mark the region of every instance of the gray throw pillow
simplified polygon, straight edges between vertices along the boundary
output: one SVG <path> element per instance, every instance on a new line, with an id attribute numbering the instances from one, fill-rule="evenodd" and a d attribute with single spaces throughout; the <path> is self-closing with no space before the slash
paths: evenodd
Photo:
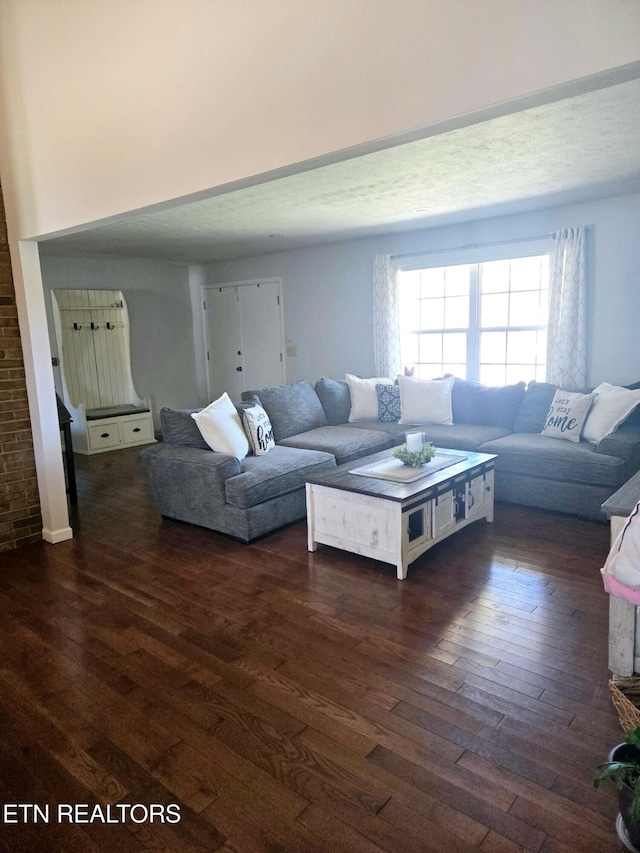
<path id="1" fill-rule="evenodd" d="M 306 380 L 301 380 L 295 383 L 281 386 L 266 387 L 258 390 L 243 392 L 242 399 L 247 402 L 257 395 L 270 420 L 276 443 L 287 437 L 327 425 L 327 418 L 319 398 L 312 385 Z"/>
<path id="2" fill-rule="evenodd" d="M 545 426 L 547 415 L 555 394 L 558 388 L 555 384 L 531 380 L 524 394 L 513 425 L 513 432 L 541 433 Z"/>
<path id="3" fill-rule="evenodd" d="M 487 425 L 512 429 L 517 414 L 525 391 L 525 383 L 521 382 L 512 385 L 502 386 L 487 386 L 481 383 L 469 380 L 463 380 L 456 377 L 452 391 L 452 410 L 454 423 L 463 423 Z"/>
<path id="4" fill-rule="evenodd" d="M 320 400 L 326 416 L 329 425 L 337 425 L 347 423 L 349 419 L 351 404 L 351 398 L 348 383 L 344 380 L 336 380 L 322 377 L 315 383 L 315 390 Z"/>
<path id="5" fill-rule="evenodd" d="M 209 446 L 204 440 L 196 423 L 190 414 L 200 412 L 204 407 L 188 409 L 174 409 L 170 407 L 163 407 L 160 411 L 160 416 L 163 441 L 176 445 L 211 450 Z M 252 397 L 249 401 L 242 403 L 234 403 L 241 417 L 241 410 L 255 404 L 260 405 L 260 400 L 256 397 Z"/>

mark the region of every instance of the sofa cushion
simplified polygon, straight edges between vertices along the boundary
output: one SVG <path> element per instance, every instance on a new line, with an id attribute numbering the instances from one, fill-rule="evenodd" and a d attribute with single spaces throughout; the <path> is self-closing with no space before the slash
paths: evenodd
<path id="1" fill-rule="evenodd" d="M 334 455 L 338 464 L 342 464 L 367 455 L 392 447 L 395 441 L 383 431 L 363 429 L 337 425 L 322 427 L 286 438 L 280 444 L 284 446 L 329 452 Z"/>
<path id="2" fill-rule="evenodd" d="M 201 411 L 191 414 L 198 427 L 205 441 L 212 450 L 236 457 L 240 461 L 249 453 L 249 443 L 243 427 L 241 419 L 234 405 L 226 392 Z"/>
<path id="3" fill-rule="evenodd" d="M 400 424 L 411 425 L 422 423 L 449 425 L 453 424 L 452 409 L 452 390 L 455 379 L 451 376 L 443 379 L 423 380 L 399 374 L 398 381 L 400 388 L 401 412 Z"/>
<path id="4" fill-rule="evenodd" d="M 241 463 L 242 473 L 225 480 L 225 495 L 227 503 L 241 509 L 245 509 L 271 499 L 279 497 L 304 487 L 306 478 L 322 470 L 336 467 L 335 459 L 332 454 L 279 446 L 270 449 L 268 454 L 260 456 L 247 456 Z"/>
<path id="5" fill-rule="evenodd" d="M 532 380 L 528 385 L 520 404 L 513 425 L 513 432 L 541 433 L 545 425 L 546 417 L 558 386 L 554 384 Z"/>
<path id="6" fill-rule="evenodd" d="M 580 441 L 581 433 L 593 400 L 593 395 L 567 391 L 559 388 L 555 393 L 548 412 L 544 428 L 541 433 L 546 437 L 556 438 L 576 442 Z"/>
<path id="7" fill-rule="evenodd" d="M 620 458 L 597 453 L 595 446 L 588 442 L 582 441 L 576 443 L 529 433 L 514 433 L 482 444 L 479 448 L 480 452 L 497 454 L 496 470 L 541 479 L 612 487 L 617 488 L 625 481 L 625 463 Z"/>
<path id="8" fill-rule="evenodd" d="M 593 390 L 594 400 L 583 430 L 583 435 L 586 440 L 596 444 L 608 435 L 612 434 L 625 419 L 631 414 L 640 403 L 640 390 L 631 390 L 618 386 L 614 386 L 607 382 L 603 382 Z"/>
<path id="9" fill-rule="evenodd" d="M 376 384 L 392 384 L 393 379 L 381 377 L 373 378 L 363 378 L 347 373 L 345 378 L 349 388 L 351 404 L 349 418 L 350 422 L 373 419 L 378 418 L 378 402 L 376 388 Z"/>
<path id="10" fill-rule="evenodd" d="M 333 425 L 342 424 L 348 421 L 351 408 L 351 397 L 348 383 L 344 380 L 334 380 L 322 376 L 315 384 L 315 388 L 324 410 L 329 425 Z"/>
<path id="11" fill-rule="evenodd" d="M 378 420 L 382 422 L 398 422 L 401 414 L 400 388 L 398 384 L 376 384 L 376 391 L 378 402 Z"/>
<path id="12" fill-rule="evenodd" d="M 262 406 L 268 414 L 273 430 L 274 438 L 277 443 L 288 436 L 295 435 L 304 431 L 327 425 L 327 419 L 319 397 L 311 384 L 305 379 L 298 382 L 281 386 L 266 387 L 259 390 L 247 391 L 242 393 L 242 400 L 248 401 L 254 396 L 258 397 Z"/>
<path id="13" fill-rule="evenodd" d="M 179 410 L 164 406 L 160 411 L 160 416 L 163 441 L 172 444 L 179 446 L 210 450 L 191 415 L 200 411 L 202 408 Z"/>
<path id="14" fill-rule="evenodd" d="M 198 427 L 191 415 L 202 411 L 202 407 L 186 409 L 174 409 L 170 407 L 163 407 L 160 411 L 160 416 L 163 441 L 174 445 L 209 450 L 211 449 L 202 436 Z M 259 404 L 259 400 L 255 398 L 247 402 L 235 403 L 236 410 L 241 417 L 242 410 L 255 404 Z"/>
<path id="15" fill-rule="evenodd" d="M 624 421 L 624 425 L 634 424 L 640 424 L 640 405 L 635 407 L 635 408 Z M 639 382 L 624 386 L 627 390 L 640 390 L 640 382 Z"/>
<path id="16" fill-rule="evenodd" d="M 250 447 L 255 455 L 263 455 L 275 446 L 275 441 L 273 437 L 273 430 L 270 421 L 266 412 L 262 406 L 257 404 L 248 407 L 242 411 L 241 417 L 243 426 L 248 439 Z"/>
<path id="17" fill-rule="evenodd" d="M 407 427 L 394 421 L 366 420 L 343 424 L 340 426 L 350 429 L 356 429 L 369 430 L 381 432 L 393 437 L 399 436 L 404 442 L 404 437 L 407 431 Z M 412 426 L 409 430 L 413 431 Z"/>
<path id="18" fill-rule="evenodd" d="M 437 447 L 473 451 L 477 451 L 480 446 L 486 442 L 509 434 L 510 431 L 504 428 L 477 424 L 473 425 L 467 424 L 457 424 L 451 425 L 434 425 L 430 424 L 418 425 L 413 429 L 420 429 L 424 431 L 426 440 L 432 442 Z"/>
<path id="19" fill-rule="evenodd" d="M 463 380 L 456 377 L 452 391 L 452 410 L 454 423 L 480 424 L 505 428 L 511 430 L 522 401 L 525 390 L 525 382 L 504 386 L 487 386 L 481 383 L 469 380 Z"/>

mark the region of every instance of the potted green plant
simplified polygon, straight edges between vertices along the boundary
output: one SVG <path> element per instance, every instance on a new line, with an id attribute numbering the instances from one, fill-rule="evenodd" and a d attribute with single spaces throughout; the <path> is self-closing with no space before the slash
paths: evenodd
<path id="1" fill-rule="evenodd" d="M 603 780 L 611 780 L 617 787 L 620 812 L 629 841 L 636 849 L 640 850 L 640 726 L 627 733 L 625 742 L 613 748 L 607 757 L 607 761 L 597 765 L 595 770 L 594 787 L 598 788 Z"/>
<path id="2" fill-rule="evenodd" d="M 436 447 L 430 442 L 425 442 L 420 450 L 413 452 L 408 450 L 406 443 L 394 449 L 392 452 L 393 457 L 400 460 L 405 464 L 416 468 L 429 462 L 436 453 Z"/>

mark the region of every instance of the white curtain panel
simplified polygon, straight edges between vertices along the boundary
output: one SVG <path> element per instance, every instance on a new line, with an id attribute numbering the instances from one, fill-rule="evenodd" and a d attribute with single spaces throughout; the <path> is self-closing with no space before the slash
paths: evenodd
<path id="1" fill-rule="evenodd" d="M 585 227 L 562 229 L 553 234 L 553 246 L 550 259 L 550 285 L 546 380 L 565 389 L 578 389 L 586 387 L 587 373 L 587 313 Z"/>
<path id="2" fill-rule="evenodd" d="M 374 343 L 374 372 L 375 376 L 394 377 L 400 370 L 400 345 L 397 282 L 398 269 L 390 255 L 375 255 L 373 266 L 373 321 Z"/>

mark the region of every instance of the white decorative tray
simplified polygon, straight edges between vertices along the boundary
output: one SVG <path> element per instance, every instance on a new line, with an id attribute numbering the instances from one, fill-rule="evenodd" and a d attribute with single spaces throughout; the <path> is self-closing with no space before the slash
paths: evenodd
<path id="1" fill-rule="evenodd" d="M 348 473 L 402 483 L 410 483 L 430 475 L 445 468 L 463 461 L 468 457 L 458 455 L 452 456 L 448 454 L 436 453 L 430 462 L 426 463 L 418 468 L 411 467 L 394 458 L 389 458 L 373 464 L 352 469 Z"/>

